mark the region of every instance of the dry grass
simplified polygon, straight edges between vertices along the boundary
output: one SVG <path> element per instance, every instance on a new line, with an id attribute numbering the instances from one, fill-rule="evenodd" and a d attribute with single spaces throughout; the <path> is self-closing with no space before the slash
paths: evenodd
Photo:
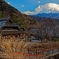
<path id="1" fill-rule="evenodd" d="M 4 37 L 0 38 L 0 46 L 2 54 L 1 54 L 0 52 L 0 58 L 3 53 L 3 55 L 6 55 L 3 57 L 7 58 L 11 59 L 9 58 L 14 59 L 12 58 L 17 59 L 26 59 L 25 56 L 26 55 L 22 53 L 18 53 L 18 52 L 22 52 L 29 53 L 30 51 L 33 52 L 37 52 L 37 48 L 40 49 L 38 51 L 41 52 L 46 50 L 47 49 L 52 48 L 56 48 L 54 47 L 59 48 L 59 43 L 58 42 L 56 43 L 57 42 L 52 43 L 52 42 L 45 43 L 41 43 L 37 42 L 39 43 L 31 42 L 26 41 L 26 39 L 19 40 L 21 39 L 19 38 L 12 37 L 8 37 L 6 38 L 7 37 Z M 30 57 L 34 59 L 36 57 Z M 14 54 L 14 52 L 15 52 L 15 53 Z M 10 58 L 10 56 L 11 56 L 11 57 Z"/>

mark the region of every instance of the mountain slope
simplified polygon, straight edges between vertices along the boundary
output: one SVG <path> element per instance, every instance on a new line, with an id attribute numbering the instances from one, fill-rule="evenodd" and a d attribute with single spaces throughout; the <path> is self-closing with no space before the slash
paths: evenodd
<path id="1" fill-rule="evenodd" d="M 59 13 L 37 13 L 39 14 L 35 15 L 36 16 L 44 17 L 49 18 L 59 19 Z"/>
<path id="2" fill-rule="evenodd" d="M 51 39 L 57 37 L 59 37 L 59 20 L 58 22 L 59 19 L 55 19 L 51 18 L 42 17 L 34 15 L 30 17 L 34 18 L 38 23 L 35 25 L 34 24 L 34 28 L 38 30 L 32 32 L 32 33 L 36 33 L 37 34 L 42 38 L 47 38 Z M 32 27 L 33 29 L 33 26 Z"/>
<path id="3" fill-rule="evenodd" d="M 41 35 L 42 36 L 51 38 L 49 37 L 59 37 L 59 25 L 57 21 L 52 19 L 42 19 L 42 21 L 41 19 L 39 23 L 40 27 L 39 28 L 40 32 L 39 32 Z"/>
<path id="4" fill-rule="evenodd" d="M 35 24 L 35 20 L 34 20 L 29 16 L 23 14 L 15 8 L 10 5 L 6 2 L 4 1 L 6 0 L 0 0 L 0 18 L 9 17 L 11 19 L 15 22 L 27 28 L 30 27 L 31 24 Z"/>
<path id="5" fill-rule="evenodd" d="M 59 22 L 59 19 L 50 18 L 46 17 L 42 17 L 34 15 L 29 16 L 37 21 L 39 21 L 43 19 L 51 19 L 55 20 Z"/>

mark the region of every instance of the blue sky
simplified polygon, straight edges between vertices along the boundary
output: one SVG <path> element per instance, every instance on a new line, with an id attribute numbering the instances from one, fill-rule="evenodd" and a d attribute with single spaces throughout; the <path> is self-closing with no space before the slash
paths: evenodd
<path id="1" fill-rule="evenodd" d="M 24 13 L 28 15 L 40 13 L 44 13 L 55 12 L 59 12 L 59 0 L 6 0 L 8 3 L 9 4 L 13 6 L 23 13 Z"/>

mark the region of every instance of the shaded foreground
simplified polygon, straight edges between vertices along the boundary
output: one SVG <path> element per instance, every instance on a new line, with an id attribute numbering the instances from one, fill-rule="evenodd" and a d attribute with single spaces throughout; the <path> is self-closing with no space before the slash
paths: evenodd
<path id="1" fill-rule="evenodd" d="M 0 40 L 0 59 L 2 58 L 5 59 L 5 58 L 8 59 L 40 59 L 51 54 L 53 54 L 57 52 L 59 52 L 59 42 L 49 41 L 39 43 L 41 42 L 32 42 L 27 39 L 26 38 L 22 39 L 12 36 L 7 36 L 9 37 L 1 37 Z"/>

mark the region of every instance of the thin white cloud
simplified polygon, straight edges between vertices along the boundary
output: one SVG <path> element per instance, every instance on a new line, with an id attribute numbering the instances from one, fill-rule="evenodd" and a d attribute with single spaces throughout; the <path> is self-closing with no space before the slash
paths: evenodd
<path id="1" fill-rule="evenodd" d="M 47 10 L 58 11 L 59 11 L 59 4 L 53 3 L 48 3 L 43 6 L 43 7 L 47 9 Z"/>
<path id="2" fill-rule="evenodd" d="M 22 12 L 27 15 L 31 15 L 39 13 L 41 11 L 41 7 L 39 5 L 35 10 L 34 12 L 29 11 L 29 10 L 25 12 Z"/>
<path id="3" fill-rule="evenodd" d="M 27 15 L 31 15 L 36 13 L 34 12 L 32 12 L 28 10 L 29 11 L 23 12 L 23 13 Z"/>
<path id="4" fill-rule="evenodd" d="M 40 3 L 40 1 L 37 2 Z"/>
<path id="5" fill-rule="evenodd" d="M 39 6 L 36 8 L 35 7 L 35 11 L 32 11 L 34 12 L 28 11 L 24 12 L 24 14 L 31 15 L 36 14 L 40 12 L 45 10 L 47 12 L 56 12 L 54 11 L 59 12 L 59 4 L 53 3 L 46 3 L 45 5 Z"/>
<path id="6" fill-rule="evenodd" d="M 24 7 L 26 6 L 22 4 L 22 5 L 19 6 Z"/>
<path id="7" fill-rule="evenodd" d="M 10 2 L 6 2 L 9 4 L 10 4 Z"/>

